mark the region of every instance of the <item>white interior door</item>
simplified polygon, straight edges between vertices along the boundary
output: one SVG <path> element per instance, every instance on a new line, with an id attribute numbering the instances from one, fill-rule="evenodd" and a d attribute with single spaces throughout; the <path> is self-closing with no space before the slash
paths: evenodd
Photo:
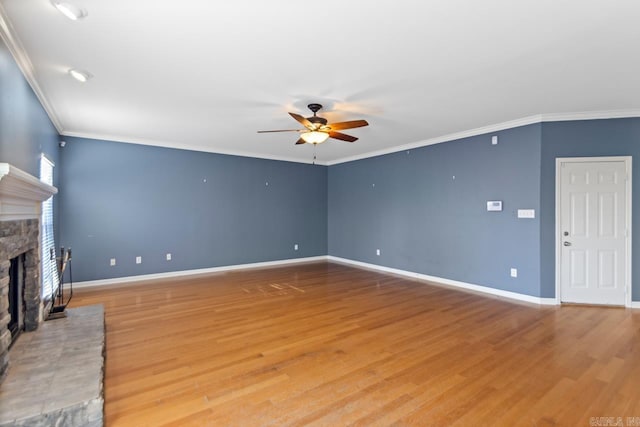
<path id="1" fill-rule="evenodd" d="M 616 305 L 625 305 L 628 279 L 628 255 L 627 238 L 629 231 L 627 212 L 630 207 L 630 198 L 627 165 L 624 159 L 617 161 L 607 161 L 567 159 L 559 161 L 560 173 L 560 265 L 560 293 L 562 302 Z"/>

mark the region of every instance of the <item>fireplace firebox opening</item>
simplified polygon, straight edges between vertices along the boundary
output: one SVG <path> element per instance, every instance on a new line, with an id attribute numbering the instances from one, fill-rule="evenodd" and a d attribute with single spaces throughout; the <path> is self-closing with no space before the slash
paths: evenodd
<path id="1" fill-rule="evenodd" d="M 9 287 L 8 292 L 10 321 L 7 326 L 11 334 L 11 342 L 13 343 L 24 328 L 24 320 L 25 306 L 24 299 L 25 255 L 22 254 L 10 260 L 9 281 Z"/>

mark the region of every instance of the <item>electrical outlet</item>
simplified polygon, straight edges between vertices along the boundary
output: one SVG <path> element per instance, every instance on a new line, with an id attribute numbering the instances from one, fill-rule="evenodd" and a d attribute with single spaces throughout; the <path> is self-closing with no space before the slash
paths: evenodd
<path id="1" fill-rule="evenodd" d="M 110 261 L 110 266 L 115 266 L 116 264 L 116 260 L 115 258 L 111 258 Z"/>
<path id="2" fill-rule="evenodd" d="M 510 271 L 510 276 L 514 278 L 517 278 L 518 276 L 518 270 L 515 268 L 511 268 Z"/>
<path id="3" fill-rule="evenodd" d="M 294 244 L 294 250 L 296 250 L 297 252 L 298 248 L 298 244 Z"/>
<path id="4" fill-rule="evenodd" d="M 376 255 L 379 256 L 381 255 L 381 251 L 380 249 L 376 249 Z"/>
<path id="5" fill-rule="evenodd" d="M 136 264 L 141 264 L 142 262 L 142 258 L 141 256 L 137 256 L 136 259 Z"/>
<path id="6" fill-rule="evenodd" d="M 166 256 L 166 260 L 169 261 L 172 259 L 172 255 L 171 253 L 167 253 Z"/>

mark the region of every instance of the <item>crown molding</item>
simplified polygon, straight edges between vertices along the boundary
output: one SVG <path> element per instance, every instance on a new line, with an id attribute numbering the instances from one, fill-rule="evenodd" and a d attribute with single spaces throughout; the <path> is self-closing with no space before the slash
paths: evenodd
<path id="1" fill-rule="evenodd" d="M 535 115 L 513 120 L 449 134 L 412 143 L 380 150 L 373 151 L 353 156 L 341 158 L 336 160 L 327 162 L 328 166 L 374 157 L 427 146 L 485 134 L 537 123 L 565 121 L 593 120 L 640 117 L 640 110 L 634 109 L 628 110 L 618 110 L 585 112 L 563 113 L 548 113 Z"/>
<path id="2" fill-rule="evenodd" d="M 284 156 L 268 155 L 253 152 L 237 150 L 222 150 L 214 147 L 210 148 L 197 145 L 177 143 L 168 141 L 154 140 L 139 138 L 131 138 L 115 135 L 98 134 L 83 132 L 78 132 L 66 131 L 60 134 L 63 136 L 109 141 L 132 144 L 142 145 L 201 152 L 234 156 L 255 158 L 269 160 L 281 161 L 306 164 L 312 164 L 312 161 L 305 161 L 298 158 Z M 314 165 L 324 166 L 328 166 L 328 162 L 324 161 L 316 160 Z"/>
<path id="3" fill-rule="evenodd" d="M 315 165 L 329 166 L 423 147 L 427 146 L 505 130 L 538 123 L 551 122 L 627 118 L 640 117 L 640 110 L 634 109 L 627 110 L 617 110 L 567 113 L 548 113 L 535 115 L 445 135 L 385 149 L 372 151 L 353 156 L 345 157 L 330 161 L 322 161 L 316 160 Z M 75 137 L 144 145 L 236 156 L 257 158 L 298 163 L 309 164 L 310 162 L 291 157 L 266 155 L 262 153 L 234 150 L 223 150 L 187 144 L 164 141 L 125 137 L 114 135 L 98 134 L 64 131 L 60 135 Z"/>
<path id="4" fill-rule="evenodd" d="M 328 166 L 379 156 L 422 147 L 461 139 L 479 135 L 532 124 L 541 122 L 542 115 L 536 115 L 523 118 L 486 126 L 449 134 L 416 142 L 374 151 L 347 157 L 328 162 Z"/>
<path id="5" fill-rule="evenodd" d="M 589 120 L 612 119 L 627 118 L 640 117 L 640 109 L 629 109 L 627 110 L 613 110 L 605 111 L 585 112 L 563 113 L 559 113 L 541 114 L 541 122 L 572 121 Z"/>
<path id="6" fill-rule="evenodd" d="M 51 121 L 60 135 L 137 144 L 237 156 L 248 157 L 307 164 L 312 163 L 294 157 L 270 155 L 255 152 L 230 150 L 225 150 L 172 142 L 124 137 L 112 135 L 65 131 L 54 108 L 47 98 L 37 81 L 33 65 L 23 46 L 11 24 L 3 7 L 0 2 L 0 37 L 4 41 L 27 81 L 45 110 Z M 440 136 L 384 149 L 371 151 L 352 156 L 344 157 L 329 161 L 315 161 L 316 165 L 329 166 L 379 156 L 480 135 L 537 123 L 563 121 L 607 119 L 640 117 L 640 110 L 636 109 L 622 110 L 563 113 L 544 113 Z"/>
<path id="7" fill-rule="evenodd" d="M 5 11 L 0 2 L 0 38 L 4 41 L 26 80 L 30 86 L 52 122 L 59 134 L 64 130 L 55 110 L 47 98 L 37 81 L 33 65 L 22 44 L 11 24 Z"/>

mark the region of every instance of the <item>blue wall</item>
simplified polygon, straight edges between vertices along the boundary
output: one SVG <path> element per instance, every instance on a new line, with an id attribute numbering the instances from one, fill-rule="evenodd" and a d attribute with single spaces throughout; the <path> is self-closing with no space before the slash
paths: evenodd
<path id="1" fill-rule="evenodd" d="M 39 178 L 39 165 L 41 153 L 45 153 L 49 159 L 58 165 L 58 133 L 45 111 L 18 67 L 4 42 L 0 38 L 0 162 L 9 163 Z M 54 168 L 54 183 L 57 183 L 58 170 Z"/>
<path id="2" fill-rule="evenodd" d="M 542 297 L 555 297 L 555 159 L 559 157 L 598 156 L 635 156 L 640 155 L 640 118 L 544 123 L 497 132 L 501 142 L 492 147 L 489 134 L 324 168 L 317 166 L 73 138 L 60 154 L 58 133 L 4 44 L 0 39 L 0 159 L 38 177 L 41 152 L 55 162 L 54 184 L 61 190 L 54 202 L 57 244 L 74 247 L 74 280 L 79 281 L 330 254 L 330 255 Z M 640 220 L 633 216 L 633 300 L 640 301 Z M 633 212 L 640 212 L 640 166 L 634 165 Z M 504 212 L 492 213 L 486 211 L 486 200 L 503 200 Z M 536 209 L 536 220 L 516 219 L 517 208 Z M 518 268 L 518 279 L 509 278 L 510 267 Z M 110 257 L 118 259 L 115 267 L 108 266 Z M 141 265 L 134 264 L 135 256 L 144 257 Z M 174 256 L 172 262 L 164 259 L 168 251 Z"/>
<path id="3" fill-rule="evenodd" d="M 546 298 L 555 298 L 555 161 L 556 157 L 640 156 L 640 118 L 623 119 L 555 122 L 527 126 L 498 132 L 499 146 L 490 146 L 490 134 L 333 166 L 329 170 L 329 255 Z M 635 273 L 632 296 L 634 301 L 640 300 L 640 281 L 637 277 L 640 270 L 640 216 L 633 214 L 632 268 Z M 633 212 L 640 211 L 640 166 L 635 165 L 633 172 Z M 517 208 L 536 208 L 537 220 L 516 219 Z M 503 213 L 486 213 L 485 201 L 504 200 Z M 509 267 L 518 268 L 519 277 L 515 280 L 509 277 Z M 377 248 L 382 249 L 381 256 L 374 255 Z"/>
<path id="4" fill-rule="evenodd" d="M 542 296 L 553 297 L 555 294 L 555 159 L 559 157 L 622 156 L 633 156 L 633 177 L 632 188 L 633 192 L 632 217 L 632 254 L 633 288 L 632 297 L 634 301 L 640 300 L 640 213 L 640 164 L 636 163 L 640 155 L 640 118 L 580 121 L 544 123 L 542 128 L 541 201 L 541 278 Z"/>
<path id="5" fill-rule="evenodd" d="M 74 280 L 82 281 L 313 256 L 327 255 L 327 168 L 323 166 L 232 156 L 78 138 L 66 138 L 67 146 L 61 150 L 63 163 L 61 199 L 61 245 L 74 248 Z M 142 256 L 143 264 L 135 265 L 135 256 Z M 112 268 L 109 264 L 110 258 L 117 258 L 117 265 Z M 166 262 L 165 253 L 171 253 L 173 259 Z M 294 251 L 294 243 L 299 244 L 299 251 Z"/>
<path id="6" fill-rule="evenodd" d="M 59 154 L 59 136 L 57 131 L 14 60 L 4 41 L 0 38 L 0 162 L 9 163 L 36 177 L 40 177 L 40 160 L 42 152 L 55 164 L 54 171 L 54 185 L 58 187 L 60 173 Z M 59 232 L 59 208 L 58 197 L 54 196 L 53 202 L 54 212 L 54 239 L 58 240 Z"/>
<path id="7" fill-rule="evenodd" d="M 354 260 L 536 296 L 540 296 L 540 236 L 539 219 L 517 219 L 517 208 L 535 209 L 538 213 L 540 206 L 540 172 L 541 124 L 536 124 L 397 153 L 333 166 L 329 168 L 329 254 Z M 503 212 L 487 212 L 485 203 L 490 200 L 503 200 Z M 499 135 L 499 145 L 491 146 L 491 135 Z M 518 268 L 518 278 L 510 278 L 510 267 Z M 381 256 L 376 256 L 376 248 L 381 249 Z"/>

